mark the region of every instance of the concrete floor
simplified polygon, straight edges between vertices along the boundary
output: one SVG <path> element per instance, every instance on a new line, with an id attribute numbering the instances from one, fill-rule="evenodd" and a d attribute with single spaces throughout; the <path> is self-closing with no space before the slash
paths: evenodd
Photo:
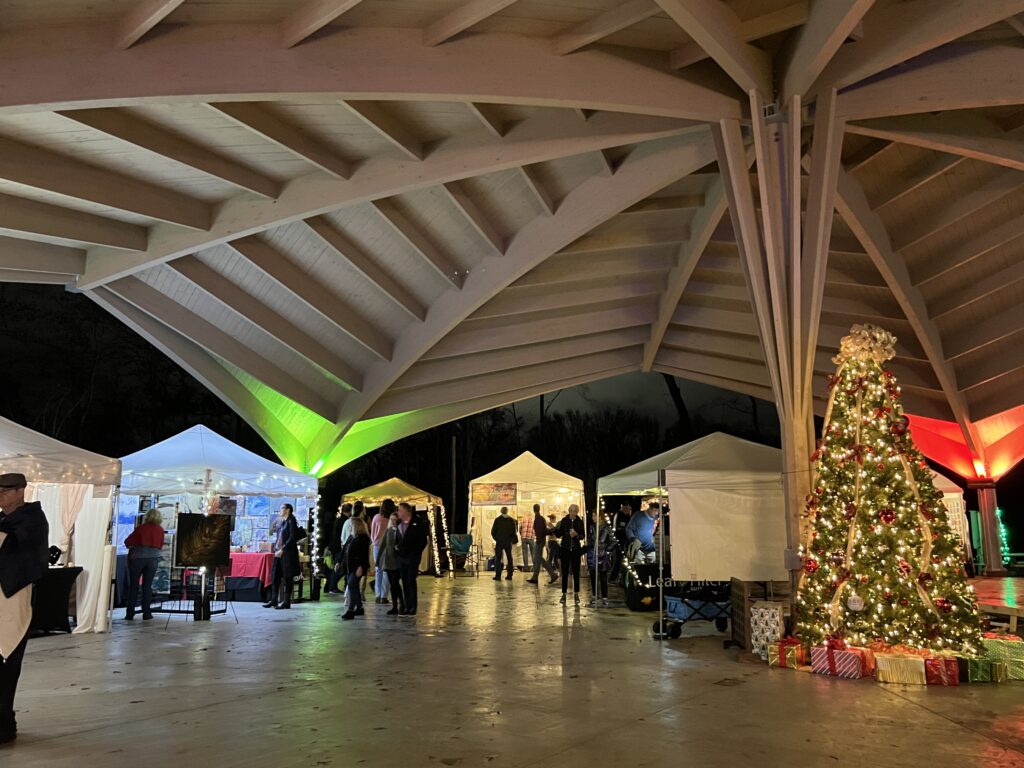
<path id="1" fill-rule="evenodd" d="M 30 641 L 18 702 L 21 735 L 14 747 L 0 747 L 2 768 L 80 768 L 145 765 L 151 768 L 338 766 L 534 766 L 841 766 L 1024 766 L 1024 683 L 947 688 L 880 685 L 738 663 L 709 624 L 695 625 L 682 639 L 659 643 L 650 638 L 651 615 L 630 614 L 625 608 L 562 610 L 555 589 L 530 587 L 517 575 L 515 581 L 421 579 L 421 614 L 414 620 L 384 616 L 385 608 L 368 604 L 366 619 L 342 623 L 338 598 L 296 606 L 289 612 L 264 611 L 254 604 L 238 604 L 239 624 L 224 616 L 206 624 L 117 621 L 109 635 L 57 636 Z"/>

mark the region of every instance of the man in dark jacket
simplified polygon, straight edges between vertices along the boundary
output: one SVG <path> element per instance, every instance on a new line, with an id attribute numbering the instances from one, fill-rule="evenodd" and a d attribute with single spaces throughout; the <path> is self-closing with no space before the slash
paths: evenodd
<path id="1" fill-rule="evenodd" d="M 414 616 L 417 610 L 417 587 L 416 582 L 421 556 L 428 542 L 427 523 L 415 516 L 411 505 L 404 502 L 398 505 L 399 522 L 396 549 L 400 576 L 405 604 L 405 609 L 400 615 Z"/>
<path id="2" fill-rule="evenodd" d="M 274 550 L 275 558 L 273 566 L 271 592 L 268 602 L 264 604 L 264 608 L 289 609 L 294 577 L 301 571 L 298 552 L 298 524 L 294 516 L 292 504 L 284 503 L 281 508 L 281 517 L 276 521 L 272 530 L 277 536 Z"/>
<path id="3" fill-rule="evenodd" d="M 0 744 L 13 741 L 18 733 L 13 705 L 26 645 L 31 617 L 32 584 L 42 578 L 48 567 L 48 524 L 40 504 L 36 502 L 25 502 L 26 477 L 17 473 L 0 474 L 0 589 L 4 598 L 1 609 L 5 614 L 0 633 L 0 654 L 3 658 L 0 668 Z"/>
<path id="4" fill-rule="evenodd" d="M 507 572 L 506 579 L 511 581 L 514 568 L 512 550 L 513 544 L 517 543 L 518 539 L 516 521 L 509 516 L 507 507 L 502 506 L 498 517 L 492 523 L 491 536 L 495 543 L 495 573 L 494 580 L 500 580 L 504 555 L 507 559 Z"/>
<path id="5" fill-rule="evenodd" d="M 534 519 L 533 523 L 535 539 L 534 548 L 534 562 L 532 576 L 527 582 L 533 584 L 538 583 L 539 574 L 542 567 L 546 569 L 550 579 L 549 584 L 555 583 L 557 579 L 554 567 L 550 559 L 545 554 L 547 547 L 547 541 L 549 532 L 547 522 L 541 512 L 540 504 L 533 504 Z"/>

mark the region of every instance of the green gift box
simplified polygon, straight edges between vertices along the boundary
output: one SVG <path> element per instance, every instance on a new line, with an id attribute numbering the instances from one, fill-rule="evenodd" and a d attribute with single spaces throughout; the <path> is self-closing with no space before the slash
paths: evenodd
<path id="1" fill-rule="evenodd" d="M 1012 680 L 1024 680 L 1024 642 L 989 638 L 982 639 L 986 655 L 990 661 L 1006 664 L 1007 679 Z"/>
<path id="2" fill-rule="evenodd" d="M 1009 672 L 1007 662 L 994 661 L 991 663 L 992 675 L 992 681 L 997 683 L 1004 682 L 1009 679 Z"/>
<path id="3" fill-rule="evenodd" d="M 977 658 L 957 657 L 961 683 L 970 683 L 993 682 L 992 661 L 987 658 Z"/>

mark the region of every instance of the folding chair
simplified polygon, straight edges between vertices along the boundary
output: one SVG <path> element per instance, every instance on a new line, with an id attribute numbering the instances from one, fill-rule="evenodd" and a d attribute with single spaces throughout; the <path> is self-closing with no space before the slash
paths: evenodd
<path id="1" fill-rule="evenodd" d="M 452 565 L 452 576 L 457 576 L 461 558 L 462 569 L 467 573 L 471 572 L 474 576 L 479 577 L 482 557 L 479 545 L 474 543 L 472 534 L 450 534 L 449 539 L 449 549 Z"/>

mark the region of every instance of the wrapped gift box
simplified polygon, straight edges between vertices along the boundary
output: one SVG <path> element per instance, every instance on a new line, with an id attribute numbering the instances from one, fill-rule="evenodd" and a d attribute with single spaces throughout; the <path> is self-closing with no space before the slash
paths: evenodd
<path id="1" fill-rule="evenodd" d="M 991 664 L 991 680 L 998 683 L 1007 681 L 1009 679 L 1009 672 L 1007 662 L 993 661 Z"/>
<path id="2" fill-rule="evenodd" d="M 763 660 L 768 657 L 768 648 L 769 644 L 780 640 L 784 634 L 784 606 L 783 602 L 767 601 L 760 601 L 751 604 L 751 617 L 750 621 L 751 643 L 750 652 L 759 654 Z"/>
<path id="3" fill-rule="evenodd" d="M 960 683 L 971 683 L 992 682 L 992 663 L 990 659 L 982 657 L 958 657 L 957 660 L 959 671 Z"/>
<path id="4" fill-rule="evenodd" d="M 875 655 L 876 667 L 876 677 L 879 682 L 892 683 L 915 684 L 923 685 L 928 684 L 925 669 L 925 658 L 919 655 L 896 653 L 880 653 Z"/>
<path id="5" fill-rule="evenodd" d="M 991 661 L 1005 663 L 1008 680 L 1024 680 L 1024 643 L 1021 639 L 1011 635 L 1001 636 L 997 639 L 986 635 L 982 641 L 986 656 Z"/>
<path id="6" fill-rule="evenodd" d="M 927 685 L 958 686 L 960 682 L 960 674 L 957 659 L 953 658 L 926 658 L 924 662 Z"/>
<path id="7" fill-rule="evenodd" d="M 853 679 L 870 676 L 874 665 L 874 656 L 866 648 L 848 647 L 844 649 L 826 646 L 816 646 L 811 648 L 811 665 L 814 673 Z"/>
<path id="8" fill-rule="evenodd" d="M 790 638 L 776 642 L 770 643 L 768 647 L 768 662 L 770 667 L 775 667 L 795 669 L 806 666 L 808 661 L 806 649 L 799 641 Z"/>

